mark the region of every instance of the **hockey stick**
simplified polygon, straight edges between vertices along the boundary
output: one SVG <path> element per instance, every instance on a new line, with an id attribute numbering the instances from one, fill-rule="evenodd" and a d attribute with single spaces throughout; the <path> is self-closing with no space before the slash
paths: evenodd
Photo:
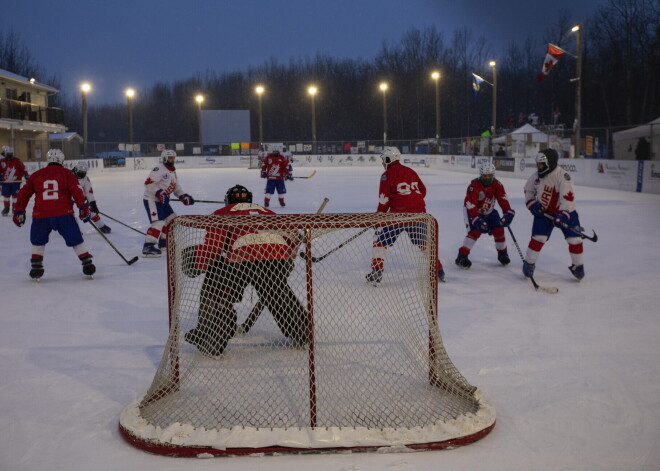
<path id="1" fill-rule="evenodd" d="M 146 236 L 146 233 L 139 230 L 110 216 L 107 214 L 99 211 L 99 215 L 100 214 L 115 222 L 116 222 L 141 234 Z"/>
<path id="2" fill-rule="evenodd" d="M 373 227 L 367 227 L 343 242 L 328 252 L 323 255 L 316 257 L 311 257 L 311 261 L 314 263 L 321 261 L 327 257 L 340 249 L 360 236 L 371 229 Z M 300 255 L 303 259 L 306 258 L 306 253 L 300 251 Z"/>
<path id="3" fill-rule="evenodd" d="M 572 227 L 562 221 L 558 224 L 563 228 L 571 231 L 577 234 L 583 238 L 583 239 L 587 239 L 597 243 L 598 237 L 594 230 L 592 230 L 594 236 L 590 236 L 584 233 L 582 228 L 578 226 L 576 227 Z M 547 218 L 554 221 L 555 218 L 549 214 L 544 212 L 543 215 Z"/>
<path id="4" fill-rule="evenodd" d="M 127 260 L 119 251 L 114 245 L 99 228 L 95 225 L 93 221 L 90 220 L 89 222 L 92 226 L 105 240 L 115 251 L 128 265 L 132 265 L 134 263 L 138 260 L 138 256 L 136 256 L 130 260 Z"/>
<path id="5" fill-rule="evenodd" d="M 316 170 L 314 170 L 310 175 L 306 176 L 294 176 L 291 178 L 309 179 L 313 177 L 316 173 Z"/>
<path id="6" fill-rule="evenodd" d="M 240 335 L 247 334 L 259 317 L 264 307 L 264 305 L 260 299 L 255 305 L 247 317 L 243 324 L 238 325 L 237 328 L 236 333 Z M 329 201 L 329 200 L 326 196 L 323 201 L 316 213 L 319 214 L 322 212 Z"/>
<path id="7" fill-rule="evenodd" d="M 221 204 L 225 204 L 224 201 L 203 200 L 200 200 L 194 199 L 195 203 L 208 203 Z M 177 199 L 172 199 L 169 201 L 176 202 L 182 202 L 181 200 Z"/>
<path id="8" fill-rule="evenodd" d="M 549 293 L 554 294 L 558 293 L 558 287 L 549 287 L 539 286 L 532 276 L 529 277 L 536 291 L 540 290 Z M 525 262 L 522 252 L 512 231 L 509 225 L 507 228 L 512 238 L 513 242 L 522 261 Z"/>

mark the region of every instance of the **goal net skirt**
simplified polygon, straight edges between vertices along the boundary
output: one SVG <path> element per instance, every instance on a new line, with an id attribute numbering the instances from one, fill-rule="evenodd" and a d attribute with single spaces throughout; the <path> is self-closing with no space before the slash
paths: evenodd
<path id="1" fill-rule="evenodd" d="M 452 363 L 444 347 L 438 324 L 437 251 L 437 221 L 428 214 L 373 213 L 253 216 L 181 216 L 172 221 L 168 236 L 167 262 L 170 331 L 158 370 L 148 390 L 122 411 L 118 428 L 128 442 L 149 452 L 175 456 L 236 455 L 260 453 L 372 450 L 382 448 L 437 449 L 464 445 L 484 437 L 495 425 L 495 412 L 480 390 L 468 382 Z M 252 243 L 272 249 L 286 243 L 294 259 L 259 262 L 231 261 L 231 252 Z M 377 285 L 364 281 L 374 258 L 385 267 Z M 220 239 L 222 247 L 212 245 Z"/>

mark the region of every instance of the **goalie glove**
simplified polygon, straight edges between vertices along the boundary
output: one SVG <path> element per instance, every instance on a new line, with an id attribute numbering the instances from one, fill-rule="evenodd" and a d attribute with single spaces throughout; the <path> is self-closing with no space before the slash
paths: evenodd
<path id="1" fill-rule="evenodd" d="M 90 205 L 86 200 L 85 202 L 79 209 L 79 217 L 82 221 L 86 223 L 90 221 L 91 217 L 91 212 Z"/>
<path id="2" fill-rule="evenodd" d="M 16 226 L 20 227 L 24 224 L 26 219 L 25 212 L 26 211 L 16 211 L 16 209 L 13 213 L 13 221 Z"/>
<path id="3" fill-rule="evenodd" d="M 183 193 L 179 198 L 179 199 L 185 206 L 192 205 L 195 203 L 195 202 L 193 197 L 186 193 Z"/>
<path id="4" fill-rule="evenodd" d="M 160 203 L 163 204 L 168 204 L 169 202 L 169 196 L 166 192 L 161 189 L 160 188 L 157 192 L 156 190 L 155 196 Z"/>

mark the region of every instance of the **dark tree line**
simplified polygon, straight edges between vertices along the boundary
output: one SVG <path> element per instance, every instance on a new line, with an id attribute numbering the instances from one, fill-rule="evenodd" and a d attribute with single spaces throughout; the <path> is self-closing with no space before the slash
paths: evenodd
<path id="1" fill-rule="evenodd" d="M 492 72 L 487 61 L 496 59 L 498 84 L 497 115 L 498 127 L 518 127 L 520 115 L 537 114 L 542 123 L 551 123 L 555 110 L 560 113 L 558 122 L 570 129 L 574 120 L 575 76 L 575 59 L 566 53 L 542 84 L 533 80 L 540 71 L 548 42 L 575 54 L 576 41 L 567 12 L 559 12 L 556 22 L 549 25 L 542 36 L 512 43 L 502 52 L 494 51 L 484 37 L 477 37 L 467 28 L 461 28 L 448 37 L 434 27 L 408 30 L 397 43 L 385 43 L 372 61 L 339 59 L 324 55 L 283 64 L 275 59 L 243 71 L 219 74 L 211 70 L 175 83 L 158 83 L 140 93 L 134 104 L 134 138 L 142 142 L 197 141 L 197 105 L 192 98 L 198 93 L 205 94 L 205 109 L 249 109 L 251 113 L 252 139 L 258 140 L 258 99 L 254 89 L 259 82 L 267 88 L 262 98 L 265 140 L 311 140 L 311 104 L 307 89 L 312 82 L 320 88 L 315 100 L 317 115 L 317 136 L 319 140 L 382 139 L 383 125 L 381 81 L 388 81 L 388 140 L 427 138 L 435 135 L 435 85 L 429 74 L 435 69 L 440 70 L 441 134 L 445 138 L 480 134 L 491 125 L 491 88 L 485 84 L 478 99 L 472 100 L 471 72 L 477 73 L 491 82 Z M 582 128 L 633 125 L 650 121 L 660 115 L 660 0 L 606 0 L 583 25 L 582 82 Z M 125 141 L 127 137 L 126 103 L 89 107 L 89 137 L 91 141 Z M 0 67 L 25 75 L 36 74 L 38 67 L 11 32 L 0 44 Z M 60 97 L 68 128 L 81 132 L 80 104 Z M 59 82 L 54 78 L 47 82 L 57 88 Z M 9 48 L 17 54 L 6 54 Z"/>

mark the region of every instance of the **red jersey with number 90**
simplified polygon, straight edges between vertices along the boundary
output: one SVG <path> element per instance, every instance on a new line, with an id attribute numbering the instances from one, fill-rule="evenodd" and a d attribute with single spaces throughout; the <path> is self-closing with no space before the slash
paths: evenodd
<path id="1" fill-rule="evenodd" d="M 32 195 L 36 195 L 32 216 L 35 219 L 60 216 L 73 213 L 73 199 L 78 207 L 82 206 L 86 200 L 76 177 L 72 171 L 58 164 L 51 163 L 47 166 L 33 173 L 18 193 L 15 211 L 24 211 Z"/>

